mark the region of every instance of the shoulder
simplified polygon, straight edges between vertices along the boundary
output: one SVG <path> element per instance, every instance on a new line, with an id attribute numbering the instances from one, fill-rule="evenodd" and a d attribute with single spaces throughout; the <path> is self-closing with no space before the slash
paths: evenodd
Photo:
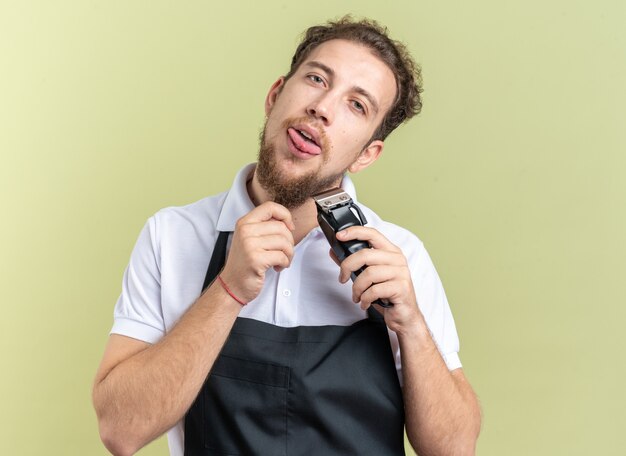
<path id="1" fill-rule="evenodd" d="M 190 229 L 203 231 L 216 225 L 228 191 L 215 195 L 206 197 L 202 199 L 187 205 L 167 207 L 160 210 L 151 217 L 150 222 L 154 225 L 154 229 L 158 232 L 163 233 L 169 233 L 174 231 Z"/>

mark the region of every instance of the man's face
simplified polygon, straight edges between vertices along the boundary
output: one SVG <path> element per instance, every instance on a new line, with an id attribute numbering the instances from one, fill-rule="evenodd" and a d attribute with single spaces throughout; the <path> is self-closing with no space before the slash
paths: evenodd
<path id="1" fill-rule="evenodd" d="M 396 92 L 395 79 L 390 69 L 366 47 L 346 40 L 331 40 L 315 48 L 287 82 L 282 77 L 273 85 L 266 99 L 266 113 L 268 117 L 263 131 L 257 171 L 258 180 L 273 200 L 290 208 L 298 207 L 314 194 L 337 185 L 346 171 L 357 172 L 374 162 L 384 147 L 382 141 L 368 142 L 393 102 Z"/>

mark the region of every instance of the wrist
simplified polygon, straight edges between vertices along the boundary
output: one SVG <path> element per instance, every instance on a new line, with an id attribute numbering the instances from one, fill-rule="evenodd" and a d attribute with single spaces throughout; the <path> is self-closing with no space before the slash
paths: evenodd
<path id="1" fill-rule="evenodd" d="M 198 304 L 207 310 L 216 311 L 223 315 L 230 315 L 235 319 L 244 307 L 233 299 L 223 288 L 216 277 L 211 284 L 200 297 L 198 300 Z"/>
<path id="2" fill-rule="evenodd" d="M 220 285 L 225 292 L 235 301 L 240 305 L 243 307 L 243 306 L 247 305 L 247 301 L 245 301 L 241 298 L 234 292 L 231 289 L 226 282 L 221 276 L 222 275 L 218 275 L 216 280 Z"/>
<path id="3" fill-rule="evenodd" d="M 407 320 L 401 324 L 396 325 L 395 331 L 399 339 L 404 338 L 417 341 L 421 340 L 432 339 L 431 333 L 421 313 L 417 312 L 412 318 Z"/>

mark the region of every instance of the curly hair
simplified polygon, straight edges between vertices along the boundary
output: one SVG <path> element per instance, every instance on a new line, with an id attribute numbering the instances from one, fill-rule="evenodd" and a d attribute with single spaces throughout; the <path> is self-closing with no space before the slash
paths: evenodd
<path id="1" fill-rule="evenodd" d="M 348 15 L 336 21 L 330 21 L 326 24 L 314 26 L 307 29 L 292 58 L 290 69 L 285 78 L 289 79 L 298 69 L 301 64 L 314 49 L 323 43 L 335 39 L 343 39 L 361 44 L 371 49 L 392 71 L 395 77 L 396 85 L 396 98 L 369 142 L 376 140 L 383 140 L 398 126 L 420 112 L 422 105 L 420 94 L 423 90 L 422 85 L 421 69 L 415 62 L 404 44 L 389 37 L 387 28 L 370 19 L 354 20 Z"/>

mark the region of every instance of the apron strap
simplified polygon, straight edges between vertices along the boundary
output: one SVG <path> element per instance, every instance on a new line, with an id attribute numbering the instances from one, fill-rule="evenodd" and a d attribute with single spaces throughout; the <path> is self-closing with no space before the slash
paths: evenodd
<path id="1" fill-rule="evenodd" d="M 208 268 L 202 288 L 203 293 L 209 285 L 215 280 L 225 263 L 228 239 L 231 232 L 219 232 L 218 236 Z"/>

